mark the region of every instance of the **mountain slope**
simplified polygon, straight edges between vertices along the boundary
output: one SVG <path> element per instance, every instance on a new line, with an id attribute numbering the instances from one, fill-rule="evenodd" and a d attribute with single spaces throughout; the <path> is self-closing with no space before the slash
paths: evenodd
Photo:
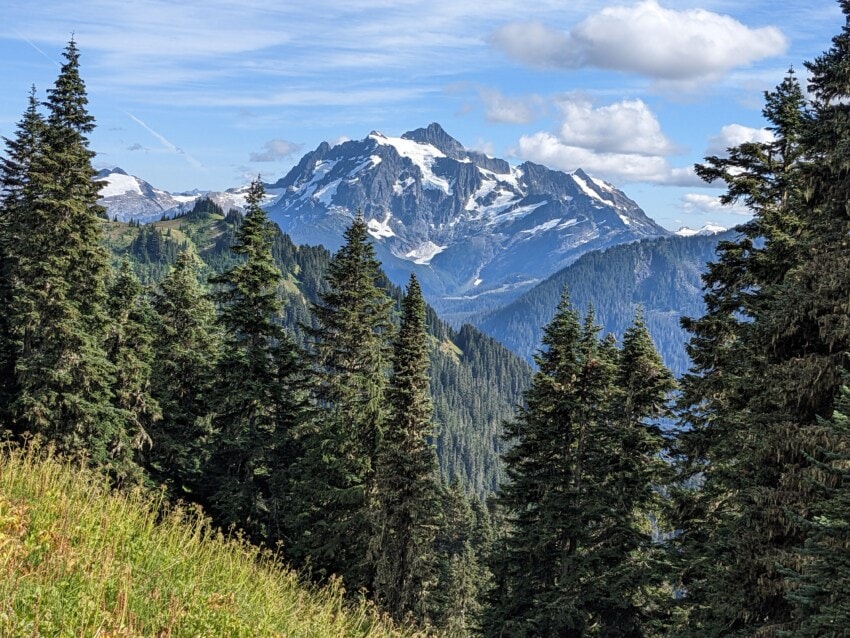
<path id="1" fill-rule="evenodd" d="M 539 346 L 543 327 L 552 319 L 562 290 L 566 286 L 575 305 L 584 311 L 589 303 L 593 305 L 598 322 L 604 326 L 604 330 L 620 337 L 632 321 L 637 306 L 643 306 L 648 329 L 666 365 L 678 376 L 687 370 L 689 363 L 685 350 L 686 335 L 678 323 L 681 316 L 701 316 L 704 310 L 700 278 L 707 262 L 714 259 L 717 242 L 734 237 L 734 230 L 722 234 L 664 238 L 639 242 L 588 253 L 504 308 L 485 315 L 475 322 L 477 326 L 529 361 Z"/>
<path id="2" fill-rule="evenodd" d="M 528 162 L 512 168 L 507 162 L 468 150 L 435 123 L 394 138 L 374 131 L 363 140 L 349 141 L 334 146 L 324 143 L 308 154 L 283 178 L 269 187 L 280 193 L 277 202 L 268 208 L 270 216 L 297 242 L 336 248 L 355 211 L 362 211 L 390 279 L 400 284 L 415 270 L 430 303 L 440 310 L 463 316 L 469 306 L 479 309 L 512 299 L 589 250 L 669 233 L 649 219 L 639 206 L 614 187 L 579 170 L 570 175 Z"/>
<path id="3" fill-rule="evenodd" d="M 0 577 L 0 636 L 17 636 L 219 636 L 246 637 L 313 636 L 319 638 L 414 635 L 414 631 L 396 631 L 365 602 L 353 607 L 344 602 L 339 584 L 322 589 L 305 586 L 294 572 L 255 548 L 210 529 L 197 513 L 165 509 L 161 493 L 109 493 L 104 478 L 71 462 L 4 450 L 0 456 Z"/>

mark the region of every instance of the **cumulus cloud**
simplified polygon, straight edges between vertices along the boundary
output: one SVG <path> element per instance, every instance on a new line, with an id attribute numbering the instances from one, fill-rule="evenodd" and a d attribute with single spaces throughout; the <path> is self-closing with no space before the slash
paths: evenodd
<path id="1" fill-rule="evenodd" d="M 562 114 L 563 119 L 560 129 L 560 137 L 565 144 L 607 153 L 620 153 L 646 155 L 666 155 L 674 152 L 674 146 L 663 133 L 657 119 L 646 104 L 640 99 L 627 100 L 595 108 L 590 100 L 579 98 L 567 98 L 559 102 L 558 107 Z"/>
<path id="2" fill-rule="evenodd" d="M 716 136 L 710 138 L 707 150 L 707 154 L 714 155 L 725 155 L 728 149 L 749 142 L 768 143 L 774 141 L 774 135 L 770 130 L 763 128 L 752 128 L 737 124 L 730 124 L 722 127 L 720 133 Z"/>
<path id="3" fill-rule="evenodd" d="M 148 149 L 141 144 L 137 142 L 138 143 L 133 143 L 133 144 L 126 147 L 126 150 L 131 151 L 147 151 Z"/>
<path id="4" fill-rule="evenodd" d="M 667 156 L 677 153 L 676 147 L 664 134 L 657 119 L 648 106 L 642 100 L 626 100 L 596 107 L 588 98 L 572 95 L 562 98 L 556 105 L 562 117 L 556 132 L 540 132 L 520 137 L 516 154 L 520 157 L 568 171 L 580 168 L 616 183 L 629 182 L 646 182 L 663 184 L 695 186 L 702 183 L 691 168 L 675 168 L 668 163 Z"/>
<path id="5" fill-rule="evenodd" d="M 529 124 L 538 118 L 542 104 L 541 98 L 534 96 L 525 99 L 506 96 L 494 89 L 480 88 L 479 95 L 483 104 L 487 120 L 493 122 L 515 124 Z"/>
<path id="6" fill-rule="evenodd" d="M 723 205 L 718 196 L 694 193 L 690 193 L 682 196 L 682 208 L 687 213 L 728 213 L 745 216 L 751 216 L 752 212 L 745 206 L 739 204 Z"/>
<path id="7" fill-rule="evenodd" d="M 303 148 L 303 144 L 295 143 L 282 139 L 274 139 L 267 141 L 264 145 L 264 150 L 259 152 L 251 152 L 249 159 L 250 162 L 271 162 L 285 159 L 297 153 Z"/>
<path id="8" fill-rule="evenodd" d="M 611 6 L 587 17 L 568 32 L 561 31 L 540 22 L 508 23 L 491 34 L 491 43 L 511 57 L 530 66 L 570 69 L 592 67 L 636 73 L 663 81 L 685 82 L 718 78 L 733 68 L 747 65 L 764 58 L 783 54 L 788 45 L 787 39 L 777 27 L 751 28 L 728 16 L 700 9 L 674 10 L 660 6 L 656 0 L 647 0 L 631 6 Z"/>

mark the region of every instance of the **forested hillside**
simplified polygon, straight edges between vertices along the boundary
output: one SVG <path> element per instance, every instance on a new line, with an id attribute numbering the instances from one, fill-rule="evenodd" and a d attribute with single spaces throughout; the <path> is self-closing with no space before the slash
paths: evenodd
<path id="1" fill-rule="evenodd" d="M 499 456 L 503 449 L 501 438 L 502 423 L 511 416 L 530 380 L 530 367 L 496 341 L 469 325 L 457 330 L 440 320 L 432 309 L 427 308 L 427 324 L 431 338 L 431 385 L 437 428 L 435 441 L 441 470 L 448 481 L 457 478 L 472 491 L 481 495 L 494 491 L 503 478 Z M 116 265 L 125 257 L 129 258 L 134 271 L 142 282 L 152 286 L 162 278 L 181 251 L 190 247 L 205 263 L 201 276 L 208 276 L 231 267 L 238 261 L 229 249 L 243 216 L 237 211 L 224 212 L 215 203 L 201 199 L 187 215 L 146 225 L 107 222 L 107 242 Z M 307 342 L 303 326 L 313 326 L 315 320 L 309 308 L 326 288 L 324 279 L 331 256 L 323 247 L 297 246 L 275 227 L 272 250 L 275 262 L 285 275 L 280 291 L 285 300 L 283 307 L 283 325 L 292 330 L 302 345 Z M 381 283 L 400 307 L 402 291 L 383 277 Z"/>
<path id="2" fill-rule="evenodd" d="M 642 307 L 647 327 L 666 365 L 678 376 L 687 371 L 690 364 L 685 348 L 687 335 L 680 325 L 680 318 L 701 315 L 704 309 L 701 276 L 705 271 L 706 263 L 714 259 L 718 242 L 734 237 L 734 230 L 719 235 L 652 239 L 616 246 L 603 251 L 595 251 L 585 255 L 505 307 L 483 316 L 475 325 L 529 361 L 541 342 L 542 329 L 553 317 L 562 291 L 566 286 L 575 305 L 582 310 L 592 306 L 604 330 L 621 338 L 628 327 L 637 307 Z"/>

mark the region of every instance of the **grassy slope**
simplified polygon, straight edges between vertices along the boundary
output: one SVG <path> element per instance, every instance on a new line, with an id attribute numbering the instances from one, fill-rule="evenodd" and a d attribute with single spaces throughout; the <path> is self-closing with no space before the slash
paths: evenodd
<path id="1" fill-rule="evenodd" d="M 193 513 L 168 508 L 151 493 L 111 494 L 102 479 L 78 467 L 50 458 L 39 460 L 28 454 L 0 453 L 0 636 L 199 637 L 281 637 L 402 636 L 380 620 L 366 604 L 354 608 L 344 604 L 339 586 L 316 590 L 299 583 L 295 574 L 237 539 L 228 539 L 211 529 Z"/>

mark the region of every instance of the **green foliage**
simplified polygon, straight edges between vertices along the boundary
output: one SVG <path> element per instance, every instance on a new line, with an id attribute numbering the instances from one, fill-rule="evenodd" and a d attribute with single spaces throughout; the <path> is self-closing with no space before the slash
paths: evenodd
<path id="1" fill-rule="evenodd" d="M 515 445 L 504 455 L 510 482 L 504 485 L 497 501 L 507 515 L 507 533 L 496 546 L 493 562 L 494 586 L 484 624 L 484 635 L 651 636 L 658 612 L 651 599 L 665 577 L 653 560 L 656 553 L 646 516 L 659 506 L 653 489 L 661 481 L 663 465 L 657 457 L 664 443 L 658 428 L 647 420 L 663 416 L 666 397 L 673 386 L 671 374 L 664 368 L 640 319 L 628 332 L 621 352 L 611 338 L 600 339 L 592 310 L 582 323 L 565 292 L 552 322 L 544 330 L 543 349 L 536 358 L 539 369 L 516 421 L 506 425 L 506 435 Z"/>
<path id="2" fill-rule="evenodd" d="M 209 446 L 211 404 L 213 393 L 214 372 L 220 349 L 220 335 L 214 326 L 215 309 L 202 290 L 197 277 L 199 261 L 193 253 L 184 250 L 179 256 L 173 268 L 152 294 L 152 304 L 154 312 L 153 335 L 152 393 L 162 409 L 163 418 L 151 424 L 149 431 L 152 443 L 149 449 L 144 451 L 144 465 L 155 482 L 166 484 L 173 496 L 188 498 L 201 492 L 202 470 L 206 465 Z"/>
<path id="3" fill-rule="evenodd" d="M 10 200 L 17 203 L 4 211 L 7 255 L 11 265 L 12 297 L 8 312 L 13 328 L 16 388 L 11 407 L 16 432 L 41 435 L 55 442 L 60 451 L 88 456 L 94 464 L 109 465 L 118 478 L 132 473 L 132 446 L 124 426 L 122 412 L 113 405 L 112 394 L 115 373 L 103 347 L 109 320 L 105 312 L 108 257 L 103 245 L 103 210 L 96 203 L 100 184 L 93 181 L 92 156 L 86 135 L 94 128 L 93 119 L 87 112 L 85 86 L 79 75 L 79 54 L 72 39 L 64 52 L 65 61 L 53 88 L 48 93 L 46 122 L 25 160 L 22 186 Z"/>
<path id="4" fill-rule="evenodd" d="M 6 451 L 0 457 L 0 601 L 0 636 L 122 636 L 128 638 L 159 636 L 226 636 L 236 638 L 312 637 L 316 638 L 413 636 L 413 630 L 395 630 L 366 603 L 349 605 L 338 582 L 322 589 L 306 586 L 274 557 L 236 538 L 225 537 L 194 511 L 168 508 L 159 494 L 140 492 L 111 493 L 101 477 L 62 460 Z"/>
<path id="5" fill-rule="evenodd" d="M 132 272 L 128 261 L 124 261 L 109 290 L 107 305 L 110 322 L 106 343 L 107 354 L 115 369 L 115 381 L 113 392 L 116 407 L 123 411 L 125 432 L 134 450 L 141 450 L 152 445 L 149 433 L 153 424 L 162 419 L 162 410 L 152 394 L 151 370 L 154 353 L 151 343 L 152 310 L 138 280 Z"/>
<path id="6" fill-rule="evenodd" d="M 260 181 L 251 184 L 247 199 L 248 209 L 231 250 L 244 260 L 210 281 L 218 287 L 215 296 L 220 308 L 218 320 L 224 334 L 222 352 L 215 371 L 215 386 L 212 398 L 213 419 L 209 461 L 204 473 L 208 491 L 203 497 L 220 524 L 240 526 L 255 542 L 269 541 L 280 515 L 277 503 L 281 496 L 275 486 L 287 482 L 274 475 L 286 472 L 290 461 L 285 454 L 292 429 L 298 425 L 306 406 L 302 372 L 295 344 L 276 321 L 281 305 L 277 290 L 282 275 L 271 257 L 272 227 L 260 205 L 264 192 Z"/>
<path id="7" fill-rule="evenodd" d="M 426 597 L 433 585 L 433 543 L 438 521 L 437 460 L 429 441 L 432 434 L 432 408 L 429 393 L 429 362 L 424 302 L 416 277 L 412 275 L 403 301 L 401 323 L 394 342 L 392 373 L 387 391 L 388 411 L 382 438 L 377 449 L 375 476 L 376 493 L 375 520 L 370 559 L 375 565 L 374 595 L 379 605 L 398 621 L 410 618 L 422 622 L 426 617 Z"/>
<path id="8" fill-rule="evenodd" d="M 389 361 L 390 311 L 391 301 L 378 285 L 380 272 L 363 218 L 359 214 L 345 234 L 345 243 L 332 260 L 327 270 L 328 289 L 313 308 L 318 327 L 309 329 L 318 377 L 315 393 L 323 414 L 302 434 L 305 453 L 294 470 L 297 483 L 293 542 L 290 550 L 295 561 L 309 562 L 319 575 L 339 574 L 350 588 L 371 587 L 375 567 L 365 559 L 373 535 L 371 513 L 375 507 L 375 464 L 386 416 L 384 399 Z"/>

